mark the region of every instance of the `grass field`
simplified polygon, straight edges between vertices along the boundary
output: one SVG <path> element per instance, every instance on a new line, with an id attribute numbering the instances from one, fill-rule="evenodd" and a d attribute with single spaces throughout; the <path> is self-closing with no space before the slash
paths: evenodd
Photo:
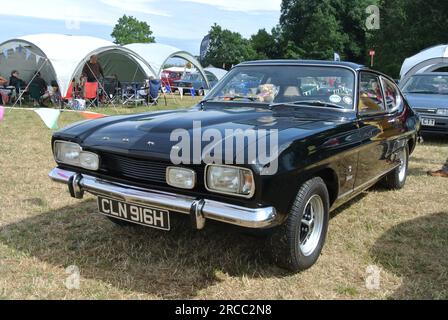
<path id="1" fill-rule="evenodd" d="M 211 222 L 203 232 L 191 231 L 183 220 L 176 221 L 174 231 L 167 233 L 141 228 L 119 228 L 96 213 L 96 200 L 90 196 L 81 201 L 71 199 L 65 187 L 51 182 L 46 175 L 54 166 L 50 145 L 51 132 L 32 111 L 7 110 L 0 128 L 0 299 L 180 299 L 387 299 L 448 299 L 448 179 L 426 177 L 426 170 L 439 169 L 448 156 L 448 140 L 428 140 L 418 147 L 412 158 L 408 183 L 404 190 L 392 192 L 375 189 L 366 192 L 337 211 L 330 222 L 329 236 L 322 255 L 316 266 L 300 274 L 290 274 L 272 265 L 264 253 L 263 241 Z M 378 268 L 380 277 L 377 289 L 367 288 L 365 281 L 370 279 L 371 267 Z M 68 289 L 73 271 L 69 266 L 77 266 L 81 277 L 78 289 Z M 60 126 L 82 119 L 77 113 L 62 113 L 60 120 Z M 113 114 L 119 112 L 136 112 L 131 108 L 109 108 L 98 111 Z M 189 97 L 182 102 L 191 105 L 193 101 Z"/>

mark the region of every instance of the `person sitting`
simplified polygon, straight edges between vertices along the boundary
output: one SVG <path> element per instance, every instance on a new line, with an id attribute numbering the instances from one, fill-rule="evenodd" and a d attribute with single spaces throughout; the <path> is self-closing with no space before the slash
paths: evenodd
<path id="1" fill-rule="evenodd" d="M 41 77 L 41 73 L 40 72 L 36 72 L 34 78 L 30 84 L 31 87 L 31 85 L 36 86 L 39 90 L 40 97 L 38 100 L 40 106 L 43 107 L 47 107 L 44 102 L 48 99 L 50 98 L 50 94 L 48 91 L 48 86 L 45 80 Z"/>
<path id="2" fill-rule="evenodd" d="M 429 171 L 428 174 L 430 176 L 437 177 L 441 177 L 448 178 L 448 158 L 445 164 L 442 168 L 441 170 L 435 171 Z"/>
<path id="3" fill-rule="evenodd" d="M 58 81 L 53 80 L 50 85 L 51 91 L 50 93 L 51 101 L 54 105 L 58 105 L 61 104 L 62 100 L 62 98 L 58 83 L 56 82 Z"/>
<path id="4" fill-rule="evenodd" d="M 8 81 L 4 78 L 1 76 L 0 77 L 0 86 L 2 87 L 6 85 L 7 85 Z"/>
<path id="5" fill-rule="evenodd" d="M 7 104 L 9 100 L 9 97 L 10 91 L 3 87 L 7 85 L 8 81 L 4 78 L 1 75 L 0 77 L 0 104 Z"/>
<path id="6" fill-rule="evenodd" d="M 9 80 L 9 86 L 15 87 L 16 95 L 17 96 L 19 96 L 20 92 L 20 90 L 26 88 L 26 82 L 19 78 L 19 73 L 16 69 L 11 72 L 11 76 Z"/>

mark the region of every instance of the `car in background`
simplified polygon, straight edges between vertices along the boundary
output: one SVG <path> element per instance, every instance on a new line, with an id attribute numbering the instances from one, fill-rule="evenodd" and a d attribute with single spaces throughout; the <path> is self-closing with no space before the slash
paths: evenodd
<path id="1" fill-rule="evenodd" d="M 434 72 L 432 73 L 423 73 L 412 76 L 402 87 L 403 92 L 410 105 L 417 113 L 420 117 L 422 126 L 421 133 L 440 134 L 448 134 L 448 73 L 443 72 Z"/>
<path id="2" fill-rule="evenodd" d="M 212 73 L 208 71 L 204 71 L 208 80 L 209 86 L 203 77 L 200 73 L 196 72 L 184 75 L 182 79 L 174 81 L 174 88 L 183 88 L 184 92 L 189 90 L 194 89 L 194 94 L 201 96 L 205 95 L 205 90 L 213 88 L 218 82 L 218 78 Z"/>
<path id="3" fill-rule="evenodd" d="M 169 85 L 170 87 L 174 87 L 175 85 L 175 81 L 177 81 L 181 79 L 183 75 L 183 72 L 178 72 L 167 70 L 163 70 L 161 76 L 162 84 L 165 86 Z"/>

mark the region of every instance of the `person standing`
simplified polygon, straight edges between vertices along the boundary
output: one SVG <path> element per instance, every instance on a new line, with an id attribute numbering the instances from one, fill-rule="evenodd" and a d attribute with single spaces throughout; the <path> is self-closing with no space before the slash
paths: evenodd
<path id="1" fill-rule="evenodd" d="M 99 82 L 101 78 L 104 78 L 104 72 L 102 67 L 98 60 L 98 58 L 96 55 L 92 55 L 89 60 L 84 66 L 81 74 L 87 78 L 87 82 Z"/>
<path id="2" fill-rule="evenodd" d="M 102 78 L 104 78 L 104 72 L 101 65 L 98 60 L 98 58 L 96 55 L 92 55 L 89 60 L 84 66 L 82 72 L 82 78 L 84 78 L 90 83 L 99 83 Z M 99 98 L 97 98 L 94 102 L 95 106 L 99 106 Z"/>

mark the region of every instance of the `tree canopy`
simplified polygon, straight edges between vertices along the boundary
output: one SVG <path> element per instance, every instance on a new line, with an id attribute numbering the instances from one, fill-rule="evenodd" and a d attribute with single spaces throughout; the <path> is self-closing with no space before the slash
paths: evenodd
<path id="1" fill-rule="evenodd" d="M 237 64 L 243 61 L 255 59 L 257 58 L 257 53 L 252 47 L 249 40 L 243 38 L 241 34 L 225 29 L 215 23 L 211 28 L 210 33 L 210 40 L 209 47 L 203 62 L 204 65 L 213 65 L 219 67 L 223 67 L 228 69 Z"/>
<path id="2" fill-rule="evenodd" d="M 143 21 L 140 21 L 135 18 L 131 16 L 124 15 L 124 16 L 120 18 L 115 26 L 111 35 L 114 39 L 114 43 L 122 45 L 125 45 L 133 43 L 151 43 L 155 42 L 155 38 L 152 35 L 153 33 L 150 28 L 149 24 Z"/>
<path id="3" fill-rule="evenodd" d="M 414 55 L 422 50 L 440 44 L 448 43 L 448 37 L 446 31 L 446 27 L 448 20 L 448 2 L 436 0 L 380 0 L 381 16 L 381 28 L 376 32 L 371 40 L 371 46 L 377 50 L 376 68 L 388 74 L 398 77 L 401 66 L 405 58 Z"/>

